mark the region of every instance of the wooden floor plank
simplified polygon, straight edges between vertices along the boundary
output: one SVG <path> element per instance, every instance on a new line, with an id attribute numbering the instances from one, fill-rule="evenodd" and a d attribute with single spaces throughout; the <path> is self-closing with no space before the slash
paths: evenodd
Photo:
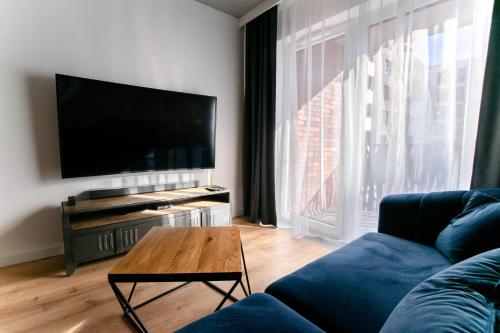
<path id="1" fill-rule="evenodd" d="M 121 309 L 107 282 L 107 274 L 122 257 L 117 257 L 79 266 L 71 277 L 65 277 L 64 265 L 62 256 L 50 258 L 12 266 L 0 268 L 0 332 L 62 332 L 66 333 L 87 332 L 134 332 L 122 316 Z M 327 248 L 306 240 L 296 240 L 287 232 L 261 227 L 248 223 L 243 219 L 237 218 L 232 222 L 241 226 L 241 236 L 253 292 L 261 292 L 273 281 L 330 252 Z M 170 332 L 212 312 L 220 300 L 220 295 L 201 283 L 193 283 L 138 310 L 138 314 L 151 332 Z M 175 283 L 138 284 L 134 297 L 134 305 L 176 285 Z M 237 287 L 234 295 L 239 298 L 243 297 L 243 292 Z M 229 289 L 231 283 L 216 283 L 225 289 Z M 123 291 L 128 293 L 130 286 L 122 285 Z"/>

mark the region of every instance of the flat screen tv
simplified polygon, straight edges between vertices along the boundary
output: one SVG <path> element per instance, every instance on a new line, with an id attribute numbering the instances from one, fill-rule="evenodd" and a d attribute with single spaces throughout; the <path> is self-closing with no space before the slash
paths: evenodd
<path id="1" fill-rule="evenodd" d="M 214 169 L 215 162 L 216 97 L 147 88 L 56 74 L 57 103 L 62 177 L 66 178 L 153 171 L 188 169 Z"/>

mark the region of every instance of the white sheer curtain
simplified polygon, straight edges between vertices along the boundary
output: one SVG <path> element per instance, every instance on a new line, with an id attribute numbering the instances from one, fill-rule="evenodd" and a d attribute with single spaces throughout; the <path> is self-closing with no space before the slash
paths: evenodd
<path id="1" fill-rule="evenodd" d="M 365 232 L 376 230 L 378 204 L 383 196 L 391 193 L 431 191 L 468 188 L 472 170 L 473 153 L 493 0 L 472 1 L 468 0 L 282 0 L 278 8 L 277 93 L 276 191 L 279 227 L 291 227 L 296 236 L 307 236 L 330 240 L 350 241 Z"/>

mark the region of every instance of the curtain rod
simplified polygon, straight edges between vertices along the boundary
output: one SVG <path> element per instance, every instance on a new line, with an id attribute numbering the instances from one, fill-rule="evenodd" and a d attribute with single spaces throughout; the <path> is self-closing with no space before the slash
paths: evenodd
<path id="1" fill-rule="evenodd" d="M 251 21 L 271 8 L 279 3 L 283 0 L 265 0 L 245 14 L 239 19 L 239 24 L 240 28 L 244 26 Z M 445 0 L 416 0 L 413 10 L 417 10 L 432 4 L 447 1 Z M 392 4 L 396 3 L 399 0 L 393 0 Z"/>

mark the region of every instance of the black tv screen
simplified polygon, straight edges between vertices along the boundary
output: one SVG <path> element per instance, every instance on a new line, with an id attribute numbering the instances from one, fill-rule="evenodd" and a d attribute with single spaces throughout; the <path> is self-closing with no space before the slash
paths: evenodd
<path id="1" fill-rule="evenodd" d="M 56 84 L 62 177 L 66 178 L 150 171 L 187 169 L 205 169 L 214 168 L 215 160 L 216 97 L 207 96 L 140 87 L 56 74 Z"/>

